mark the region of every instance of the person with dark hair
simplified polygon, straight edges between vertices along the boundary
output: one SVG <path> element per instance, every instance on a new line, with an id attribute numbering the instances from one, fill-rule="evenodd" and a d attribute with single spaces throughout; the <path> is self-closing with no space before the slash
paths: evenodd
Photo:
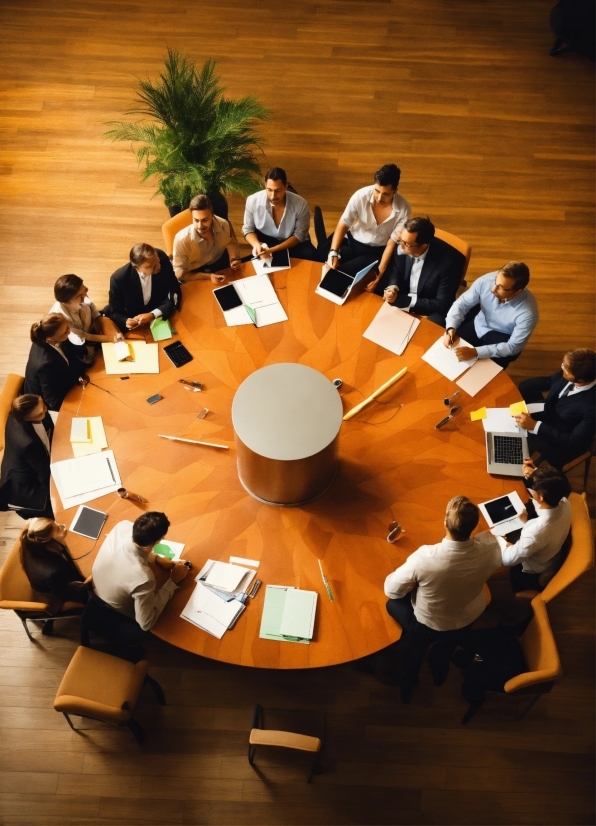
<path id="1" fill-rule="evenodd" d="M 46 405 L 40 395 L 26 394 L 14 398 L 5 428 L 5 447 L 0 472 L 3 509 L 15 510 L 19 516 L 25 519 L 35 516 L 46 516 L 53 518 L 49 492 L 50 476 L 50 451 L 54 426 Z"/>
<path id="2" fill-rule="evenodd" d="M 454 303 L 447 314 L 443 345 L 453 349 L 460 337 L 470 345 L 455 347 L 455 354 L 459 361 L 490 358 L 503 368 L 520 355 L 538 321 L 538 309 L 535 299 L 527 288 L 530 277 L 529 269 L 525 263 L 509 262 L 497 271 L 481 276 Z"/>
<path id="3" fill-rule="evenodd" d="M 186 281 L 211 278 L 212 283 L 220 284 L 224 281 L 225 275 L 216 275 L 219 271 L 231 267 L 233 271 L 241 268 L 241 261 L 238 244 L 233 228 L 230 222 L 214 214 L 211 201 L 207 195 L 199 194 L 192 199 L 189 206 L 193 223 L 179 231 L 174 238 L 173 249 L 173 265 L 176 276 L 182 282 Z"/>
<path id="4" fill-rule="evenodd" d="M 40 517 L 31 519 L 20 533 L 20 550 L 22 566 L 32 587 L 48 605 L 48 611 L 53 614 L 61 612 L 64 602 L 86 603 L 89 595 L 90 583 L 86 584 L 83 577 L 72 560 L 65 540 L 67 533 L 66 525 L 60 524 L 49 518 Z M 44 623 L 42 633 L 47 635 L 52 633 L 54 622 L 48 621 Z"/>
<path id="5" fill-rule="evenodd" d="M 483 588 L 490 575 L 501 566 L 501 554 L 498 546 L 481 542 L 471 536 L 479 521 L 479 509 L 465 496 L 457 496 L 448 501 L 444 523 L 447 535 L 439 544 L 422 546 L 408 557 L 404 563 L 386 578 L 384 588 L 388 600 L 387 611 L 411 639 L 411 646 L 401 684 L 401 697 L 404 702 L 408 702 L 427 648 L 441 639 L 445 632 L 453 632 L 467 627 L 481 615 L 487 605 Z"/>
<path id="6" fill-rule="evenodd" d="M 331 239 L 318 247 L 329 267 L 338 268 L 351 275 L 355 275 L 360 269 L 377 260 L 379 277 L 383 276 L 397 248 L 401 231 L 411 212 L 409 203 L 397 191 L 402 171 L 394 164 L 386 164 L 376 171 L 373 184 L 357 190 L 351 197 L 338 223 Z"/>
<path id="7" fill-rule="evenodd" d="M 525 380 L 518 386 L 523 398 L 527 403 L 543 405 L 543 409 L 517 416 L 516 423 L 527 430 L 530 452 L 539 451 L 550 464 L 558 468 L 587 451 L 595 435 L 596 419 L 595 415 L 596 353 L 589 349 L 577 349 L 564 354 L 560 370 L 549 376 Z M 546 401 L 542 395 L 547 392 Z"/>
<path id="8" fill-rule="evenodd" d="M 88 289 L 85 285 L 82 278 L 74 274 L 67 274 L 58 278 L 54 286 L 55 304 L 50 308 L 50 313 L 62 314 L 66 318 L 69 328 L 69 341 L 76 346 L 82 347 L 87 342 L 112 342 L 122 338 L 121 333 L 111 319 L 103 317 L 95 305 L 88 297 Z"/>
<path id="9" fill-rule="evenodd" d="M 170 524 L 164 512 L 145 512 L 133 523 L 129 521 L 120 521 L 106 537 L 93 564 L 92 573 L 94 594 L 85 615 L 93 625 L 94 615 L 103 618 L 96 624 L 107 623 L 105 637 L 136 645 L 144 640 L 146 632 L 152 628 L 188 571 L 183 562 L 175 562 L 152 553 L 154 547 L 166 535 Z M 170 572 L 170 577 L 158 591 L 150 563 L 156 563 Z"/>
<path id="10" fill-rule="evenodd" d="M 78 383 L 85 385 L 88 381 L 84 375 L 85 368 L 80 349 L 69 341 L 69 325 L 63 314 L 53 313 L 44 316 L 40 321 L 32 325 L 30 335 L 32 343 L 25 371 L 25 378 L 22 390 L 24 394 L 34 394 L 40 396 L 51 411 L 59 411 L 65 396 L 72 387 Z"/>
<path id="11" fill-rule="evenodd" d="M 561 565 L 561 550 L 571 526 L 571 506 L 567 498 L 570 492 L 569 482 L 563 472 L 551 467 L 535 467 L 531 461 L 526 463 L 524 469 L 528 476 L 529 491 L 535 508 L 535 518 L 529 515 L 528 509 L 518 516 L 525 523 L 518 538 L 514 543 L 501 536 L 493 537 L 489 530 L 480 534 L 478 538 L 497 545 L 501 548 L 503 565 L 510 567 L 511 586 L 515 593 L 528 589 L 541 591 L 554 575 Z"/>
<path id="12" fill-rule="evenodd" d="M 309 232 L 310 220 L 309 206 L 305 199 L 290 190 L 285 170 L 275 167 L 266 172 L 264 189 L 249 196 L 246 201 L 242 231 L 246 240 L 252 247 L 253 255 L 265 258 L 275 252 L 287 249 L 292 257 L 315 261 L 320 260 L 317 251 L 310 240 Z"/>
<path id="13" fill-rule="evenodd" d="M 383 278 L 379 276 L 365 288 L 381 296 L 389 303 L 415 314 L 427 316 L 431 321 L 444 327 L 447 312 L 455 300 L 457 290 L 462 280 L 466 258 L 456 249 L 435 236 L 435 227 L 428 217 L 417 217 L 407 220 L 399 235 L 399 245 L 404 254 L 394 253 L 393 259 Z"/>
<path id="14" fill-rule="evenodd" d="M 123 334 L 131 331 L 160 317 L 167 319 L 179 308 L 181 299 L 181 290 L 168 256 L 161 250 L 144 243 L 140 243 L 133 246 L 130 252 L 130 261 L 111 275 L 109 290 L 109 302 L 102 312 L 112 320 Z"/>

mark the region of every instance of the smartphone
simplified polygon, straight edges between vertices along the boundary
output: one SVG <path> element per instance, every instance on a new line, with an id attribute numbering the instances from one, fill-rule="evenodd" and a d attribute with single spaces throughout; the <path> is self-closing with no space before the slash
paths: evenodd
<path id="1" fill-rule="evenodd" d="M 156 394 L 146 399 L 147 403 L 152 404 L 154 404 L 160 400 L 164 399 L 163 398 L 160 394 Z"/>

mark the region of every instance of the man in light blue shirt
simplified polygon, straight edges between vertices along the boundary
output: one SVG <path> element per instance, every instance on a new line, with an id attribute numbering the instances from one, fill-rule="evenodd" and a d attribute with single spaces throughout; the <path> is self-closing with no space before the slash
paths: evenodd
<path id="1" fill-rule="evenodd" d="M 460 337 L 472 346 L 460 346 L 454 350 L 459 361 L 489 358 L 504 368 L 519 356 L 538 321 L 538 308 L 534 298 L 527 288 L 530 276 L 529 269 L 526 264 L 519 262 L 510 262 L 497 271 L 489 273 L 477 279 L 467 291 L 454 302 L 446 317 L 446 332 L 443 339 L 444 346 L 452 348 Z"/>

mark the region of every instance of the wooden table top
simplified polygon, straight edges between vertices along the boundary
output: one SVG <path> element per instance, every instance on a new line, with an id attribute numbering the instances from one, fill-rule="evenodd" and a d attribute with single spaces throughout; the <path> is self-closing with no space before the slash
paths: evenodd
<path id="1" fill-rule="evenodd" d="M 433 426 L 447 413 L 442 399 L 459 389 L 419 358 L 440 334 L 439 327 L 423 319 L 403 356 L 397 356 L 361 337 L 380 306 L 379 297 L 365 293 L 338 306 L 314 294 L 322 265 L 301 262 L 270 276 L 290 320 L 259 329 L 253 326 L 227 327 L 206 280 L 184 285 L 182 311 L 171 319 L 179 337 L 195 358 L 181 369 L 174 368 L 160 349 L 160 375 L 133 375 L 126 381 L 105 374 L 100 356 L 89 374 L 98 387 L 74 388 L 61 407 L 52 450 L 53 461 L 71 457 L 70 426 L 72 415 L 101 415 L 125 487 L 149 499 L 149 505 L 136 505 L 111 493 L 89 504 L 109 513 L 104 529 L 96 542 L 70 533 L 68 546 L 86 575 L 106 533 L 121 519 L 133 520 L 144 510 L 165 511 L 171 523 L 168 538 L 186 544 L 184 555 L 194 566 L 153 629 L 156 635 L 190 652 L 236 664 L 269 668 L 305 668 L 338 664 L 368 655 L 399 639 L 400 629 L 385 611 L 384 578 L 421 544 L 438 542 L 444 535 L 443 521 L 447 500 L 462 493 L 477 503 L 522 487 L 517 479 L 488 476 L 482 422 L 471 422 L 469 412 L 483 406 L 502 407 L 521 397 L 504 371 L 473 399 L 460 392 L 464 413 L 438 432 Z M 232 399 L 239 384 L 256 369 L 278 362 L 299 362 L 344 382 L 340 392 L 346 412 L 407 364 L 408 372 L 401 380 L 342 427 L 340 435 L 340 470 L 330 490 L 304 507 L 284 508 L 262 504 L 245 492 L 237 476 L 231 412 Z M 194 585 L 194 575 L 208 557 L 228 561 L 230 555 L 261 560 L 258 575 L 265 584 L 291 585 L 319 592 L 314 640 L 308 645 L 275 642 L 258 638 L 266 587 L 252 600 L 232 631 L 218 640 L 179 617 Z M 229 445 L 226 451 L 158 439 L 158 433 L 210 440 Z M 406 534 L 394 545 L 386 542 L 387 526 L 396 518 L 403 526 Z M 196 394 L 177 381 L 183 377 L 204 382 L 204 391 Z M 328 600 L 319 572 L 320 558 L 336 601 Z M 56 509 L 56 519 L 70 525 L 75 512 Z M 151 407 L 145 398 L 159 392 L 164 399 Z M 210 408 L 207 417 L 197 421 L 196 416 L 203 406 Z"/>

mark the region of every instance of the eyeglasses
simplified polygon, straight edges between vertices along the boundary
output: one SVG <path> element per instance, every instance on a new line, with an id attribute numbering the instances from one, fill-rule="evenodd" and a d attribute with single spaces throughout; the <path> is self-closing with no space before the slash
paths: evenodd
<path id="1" fill-rule="evenodd" d="M 409 244 L 402 239 L 400 237 L 399 244 L 402 246 L 407 249 L 412 249 L 420 246 L 421 245 L 417 243 L 411 244 Z"/>
<path id="2" fill-rule="evenodd" d="M 503 292 L 508 292 L 517 291 L 517 287 L 510 288 L 506 288 L 502 285 L 498 283 L 497 282 L 495 278 L 494 288 L 499 290 Z"/>

